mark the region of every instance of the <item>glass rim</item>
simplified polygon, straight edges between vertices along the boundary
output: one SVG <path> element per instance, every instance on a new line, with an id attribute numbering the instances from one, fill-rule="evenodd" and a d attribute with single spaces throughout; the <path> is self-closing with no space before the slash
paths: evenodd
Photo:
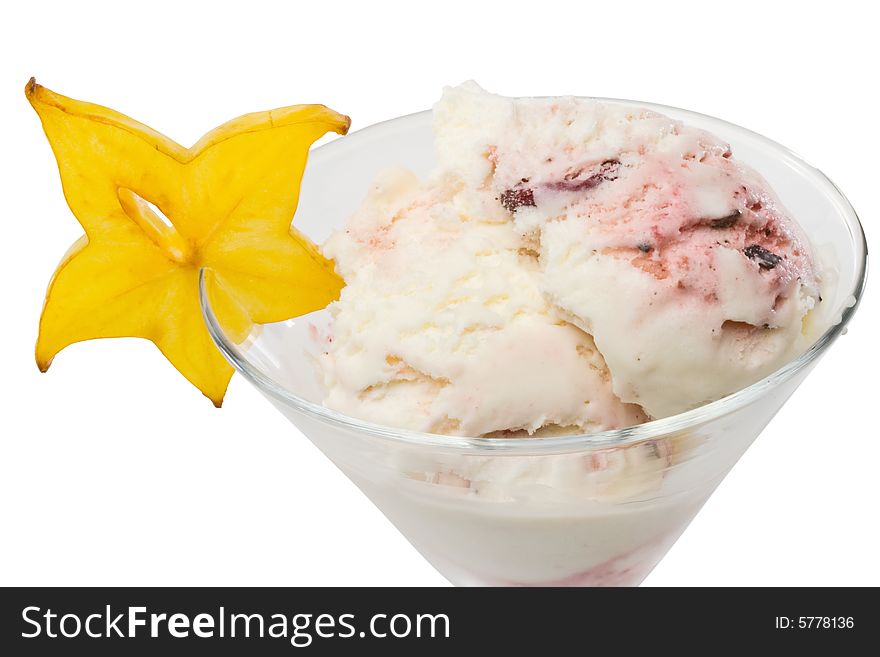
<path id="1" fill-rule="evenodd" d="M 531 452 L 565 452 L 585 448 L 591 449 L 617 447 L 659 438 L 697 426 L 746 406 L 787 381 L 803 369 L 816 361 L 845 330 L 861 301 L 866 283 L 868 266 L 868 248 L 863 228 L 855 210 L 845 195 L 829 177 L 788 148 L 756 132 L 716 117 L 671 106 L 616 98 L 584 97 L 596 101 L 692 115 L 724 124 L 748 134 L 811 170 L 829 184 L 838 197 L 842 210 L 841 214 L 850 229 L 858 269 L 855 283 L 843 303 L 831 316 L 841 318 L 828 328 L 801 354 L 761 380 L 717 400 L 677 414 L 624 428 L 555 437 L 493 438 L 457 436 L 420 432 L 373 423 L 355 418 L 307 400 L 284 387 L 252 365 L 235 344 L 229 341 L 218 321 L 208 300 L 205 277 L 207 268 L 201 268 L 199 274 L 199 299 L 204 320 L 212 340 L 234 368 L 256 387 L 271 398 L 317 420 L 374 437 L 413 445 L 458 450 L 526 453 Z M 391 122 L 414 118 L 432 112 L 425 110 L 379 122 L 355 131 L 352 135 L 375 129 Z M 335 140 L 315 149 L 310 157 L 340 141 Z"/>

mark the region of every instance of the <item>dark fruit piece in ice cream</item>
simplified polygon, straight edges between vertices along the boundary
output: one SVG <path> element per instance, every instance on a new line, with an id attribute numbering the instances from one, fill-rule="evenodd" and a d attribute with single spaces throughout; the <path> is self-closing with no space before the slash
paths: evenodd
<path id="1" fill-rule="evenodd" d="M 600 166 L 589 169 L 583 169 L 567 174 L 563 180 L 558 182 L 549 183 L 547 187 L 555 191 L 572 192 L 583 191 L 594 188 L 604 181 L 611 181 L 617 178 L 620 165 L 619 160 L 605 160 Z"/>
<path id="2" fill-rule="evenodd" d="M 741 212 L 737 210 L 726 216 L 708 220 L 708 225 L 714 229 L 725 229 L 734 225 L 741 216 Z"/>
<path id="3" fill-rule="evenodd" d="M 782 261 L 783 257 L 771 252 L 757 244 L 753 244 L 743 249 L 743 253 L 750 259 L 757 262 L 761 269 L 773 269 Z"/>
<path id="4" fill-rule="evenodd" d="M 514 212 L 521 207 L 535 207 L 533 190 L 528 188 L 516 188 L 509 189 L 501 193 L 500 198 L 501 203 L 509 212 Z"/>

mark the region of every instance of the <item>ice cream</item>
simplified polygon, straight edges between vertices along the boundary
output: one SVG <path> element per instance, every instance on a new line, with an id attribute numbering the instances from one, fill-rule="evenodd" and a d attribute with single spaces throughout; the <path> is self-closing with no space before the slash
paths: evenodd
<path id="1" fill-rule="evenodd" d="M 590 336 L 564 319 L 542 293 L 540 263 L 527 250 L 507 211 L 501 207 L 490 190 L 473 190 L 449 181 L 423 186 L 408 172 L 394 171 L 380 178 L 365 205 L 325 247 L 348 284 L 334 309 L 333 341 L 324 361 L 328 394 L 325 405 L 372 422 L 436 433 L 483 435 L 499 431 L 599 430 L 635 424 L 646 418 L 638 407 L 621 403 L 609 385 L 609 373 Z"/>
<path id="2" fill-rule="evenodd" d="M 391 169 L 379 177 L 358 210 L 322 247 L 347 282 L 337 303 L 305 321 L 261 328 L 254 360 L 263 356 L 329 411 L 292 403 L 277 404 L 368 496 L 423 555 L 454 583 L 469 585 L 637 585 L 682 532 L 732 466 L 806 374 L 807 358 L 754 391 L 692 414 L 602 435 L 594 433 L 673 415 L 735 392 L 792 360 L 832 323 L 843 292 L 833 271 L 836 249 L 817 243 L 832 269 L 823 269 L 821 303 L 816 262 L 801 230 L 760 175 L 736 160 L 727 143 L 687 124 L 625 103 L 564 98 L 515 100 L 493 96 L 471 83 L 447 90 L 432 115 L 437 167 L 429 176 Z M 395 154 L 419 168 L 427 155 L 429 119 L 417 114 L 364 132 L 326 150 L 311 215 L 329 223 L 350 213 L 348 192 L 327 203 L 328 190 L 345 183 L 362 190 L 378 161 L 394 161 Z M 837 218 L 820 176 L 796 170 L 799 160 L 764 140 L 710 118 L 690 115 L 694 123 L 730 135 L 742 155 L 768 171 L 818 241 L 824 216 L 842 235 L 850 226 Z M 300 338 L 317 364 L 320 382 L 301 383 Z M 399 429 L 464 436 L 417 435 Z M 690 113 L 670 109 L 677 119 Z"/>
<path id="3" fill-rule="evenodd" d="M 405 171 L 390 171 L 380 178 L 358 212 L 323 247 L 347 283 L 333 307 L 332 341 L 319 361 L 329 407 L 372 422 L 420 431 L 473 436 L 579 433 L 623 427 L 683 411 L 734 392 L 772 372 L 807 346 L 803 320 L 819 300 L 819 282 L 807 240 L 760 175 L 734 159 L 727 145 L 711 135 L 655 113 L 577 98 L 509 99 L 487 93 L 471 82 L 446 91 L 434 110 L 438 168 L 426 182 Z"/>

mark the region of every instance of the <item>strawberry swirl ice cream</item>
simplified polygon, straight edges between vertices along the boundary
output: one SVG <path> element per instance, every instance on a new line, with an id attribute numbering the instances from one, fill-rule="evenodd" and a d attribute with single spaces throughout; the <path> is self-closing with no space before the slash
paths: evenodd
<path id="1" fill-rule="evenodd" d="M 726 142 L 657 113 L 577 98 L 511 99 L 489 94 L 472 82 L 447 90 L 433 110 L 438 167 L 426 182 L 405 171 L 388 172 L 378 180 L 360 210 L 323 247 L 347 282 L 339 301 L 332 305 L 334 339 L 320 360 L 328 407 L 377 423 L 420 431 L 470 436 L 555 435 L 618 428 L 678 413 L 722 397 L 767 376 L 808 346 L 809 312 L 820 300 L 819 279 L 807 239 L 759 174 L 736 160 Z"/>

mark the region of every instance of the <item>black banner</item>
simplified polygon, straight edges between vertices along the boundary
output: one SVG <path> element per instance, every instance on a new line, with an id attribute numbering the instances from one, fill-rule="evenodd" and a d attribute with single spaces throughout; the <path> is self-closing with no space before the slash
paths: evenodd
<path id="1" fill-rule="evenodd" d="M 713 653 L 720 649 L 760 651 L 802 649 L 852 650 L 876 642 L 880 615 L 875 589 L 521 589 L 211 588 L 189 589 L 143 588 L 3 589 L 0 610 L 0 654 L 9 655 L 123 655 L 223 655 L 346 654 L 372 650 L 386 654 L 429 655 L 489 648 L 492 654 L 547 654 L 607 650 L 629 654 L 634 650 Z"/>

